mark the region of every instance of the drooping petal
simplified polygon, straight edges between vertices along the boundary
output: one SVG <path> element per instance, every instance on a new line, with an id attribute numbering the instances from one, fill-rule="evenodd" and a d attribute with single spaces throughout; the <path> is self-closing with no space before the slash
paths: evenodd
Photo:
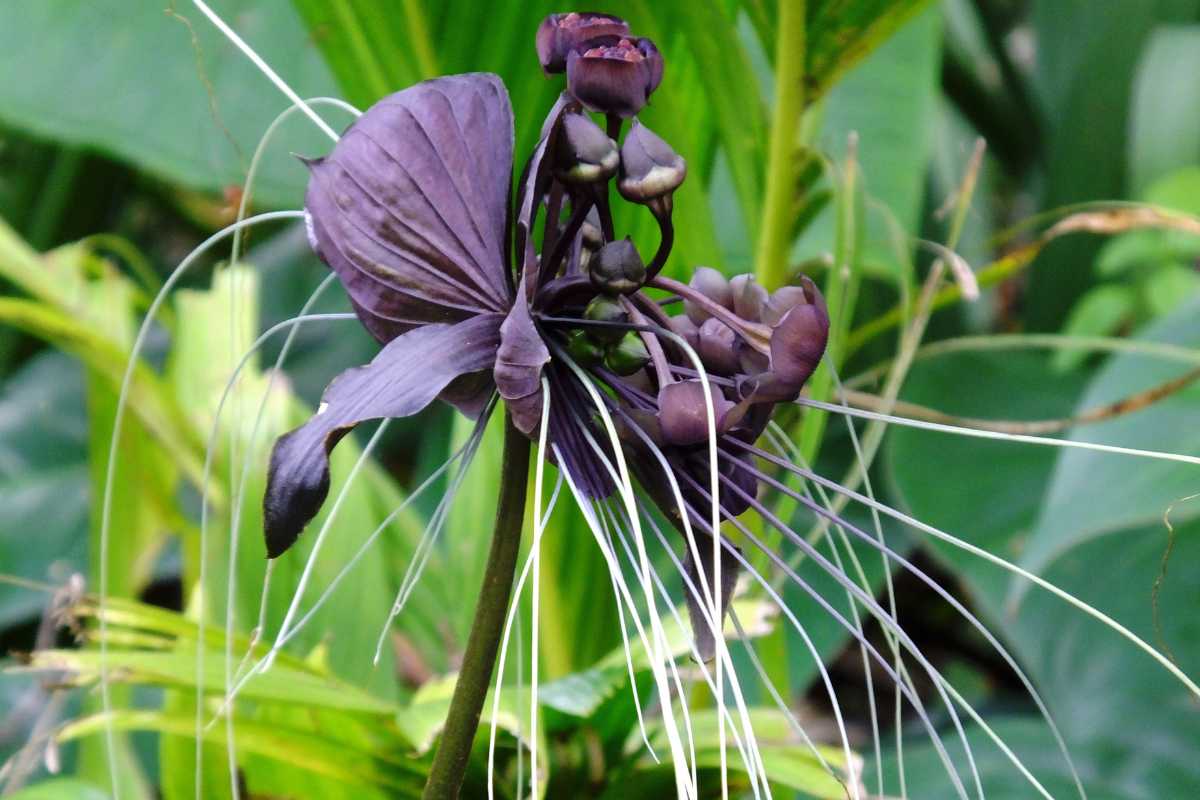
<path id="1" fill-rule="evenodd" d="M 550 360 L 550 354 L 532 318 L 523 282 L 511 310 L 500 328 L 500 345 L 496 354 L 494 377 L 498 391 L 504 399 L 518 429 L 527 435 L 533 435 L 541 421 L 542 407 L 541 375 L 543 366 Z"/>
<path id="2" fill-rule="evenodd" d="M 320 508 L 330 488 L 329 454 L 338 441 L 355 426 L 365 420 L 411 416 L 425 408 L 457 378 L 487 369 L 495 362 L 503 315 L 489 312 L 455 324 L 429 324 L 409 331 L 390 341 L 368 365 L 349 369 L 337 376 L 325 391 L 317 414 L 303 425 L 277 439 L 271 455 L 266 492 L 264 496 L 264 529 L 268 556 L 273 559 L 287 550 Z"/>
<path id="3" fill-rule="evenodd" d="M 317 254 L 339 275 L 365 325 L 383 343 L 417 325 L 432 321 L 453 322 L 475 314 L 508 309 L 506 230 L 512 164 L 513 120 L 507 92 L 498 76 L 476 72 L 426 81 L 380 100 L 351 126 L 327 157 L 307 162 L 312 173 L 306 198 L 310 236 Z"/>

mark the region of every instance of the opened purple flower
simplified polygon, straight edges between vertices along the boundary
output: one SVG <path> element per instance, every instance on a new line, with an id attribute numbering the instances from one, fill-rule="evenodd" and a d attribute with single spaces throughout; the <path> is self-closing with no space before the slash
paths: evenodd
<path id="1" fill-rule="evenodd" d="M 362 323 L 384 347 L 371 363 L 345 371 L 331 383 L 311 420 L 280 438 L 273 449 L 264 508 L 268 556 L 286 552 L 323 503 L 329 488 L 329 453 L 341 438 L 363 420 L 414 415 L 438 398 L 477 418 L 498 391 L 516 428 L 531 439 L 546 425 L 550 452 L 587 498 L 608 498 L 616 487 L 605 463 L 614 455 L 585 382 L 594 384 L 620 432 L 620 446 L 644 490 L 680 529 L 707 540 L 710 428 L 717 434 L 720 510 L 732 517 L 752 506 L 760 480 L 749 450 L 765 429 L 776 403 L 794 399 L 824 353 L 829 321 L 820 293 L 808 279 L 770 294 L 747 274 L 731 279 L 701 267 L 686 284 L 659 275 L 671 250 L 671 197 L 686 175 L 685 162 L 666 142 L 635 120 L 618 146 L 621 118 L 637 112 L 661 77 L 661 57 L 650 42 L 611 33 L 624 22 L 601 15 L 562 15 L 549 18 L 537 36 L 543 67 L 578 73 L 543 124 L 544 135 L 514 181 L 513 115 L 504 85 L 494 74 L 468 74 L 430 80 L 385 98 L 352 124 L 329 156 L 311 161 L 305 215 L 312 249 L 340 278 Z M 660 225 L 662 242 L 647 264 L 633 243 L 615 232 L 608 198 L 614 181 L 623 200 L 647 206 Z M 616 122 L 603 131 L 584 109 L 605 113 Z M 713 641 L 696 625 L 702 652 L 711 657 Z M 599 73 L 582 78 L 593 57 L 606 62 Z M 723 565 L 723 584 L 737 574 L 736 560 Z M 670 483 L 682 488 L 683 507 L 671 496 Z M 711 542 L 684 552 L 713 553 Z M 613 68 L 609 61 L 637 65 L 638 69 Z M 666 312 L 682 299 L 680 313 Z"/>

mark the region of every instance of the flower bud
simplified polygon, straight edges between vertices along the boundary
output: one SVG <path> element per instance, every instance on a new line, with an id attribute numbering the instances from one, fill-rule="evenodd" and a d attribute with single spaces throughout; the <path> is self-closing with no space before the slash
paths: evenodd
<path id="1" fill-rule="evenodd" d="M 584 114 L 568 113 L 562 116 L 561 137 L 555 175 L 562 183 L 579 184 L 606 181 L 616 173 L 620 158 L 616 144 L 603 130 Z"/>
<path id="2" fill-rule="evenodd" d="M 771 294 L 763 309 L 761 321 L 772 327 L 778 325 L 784 316 L 794 307 L 799 304 L 814 303 L 824 304 L 821 294 L 812 281 L 806 276 L 801 276 L 799 285 L 790 285 L 781 287 Z"/>
<path id="3" fill-rule="evenodd" d="M 681 381 L 663 386 L 658 395 L 660 429 L 663 440 L 668 444 L 678 446 L 696 445 L 707 441 L 709 434 L 709 411 L 702 382 L 698 379 Z M 717 433 L 725 431 L 724 420 L 734 404 L 727 400 L 718 388 L 709 383 L 713 407 L 711 412 Z"/>
<path id="4" fill-rule="evenodd" d="M 640 334 L 635 331 L 630 331 L 614 344 L 609 346 L 605 354 L 604 363 L 613 372 L 622 376 L 630 376 L 642 370 L 650 361 L 650 356 Z"/>
<path id="5" fill-rule="evenodd" d="M 604 354 L 603 350 L 584 330 L 571 330 L 567 336 L 567 351 L 576 362 L 586 367 L 595 366 L 603 360 Z"/>
<path id="6" fill-rule="evenodd" d="M 699 267 L 694 273 L 690 281 L 689 286 L 723 307 L 732 309 L 733 302 L 732 291 L 728 281 L 719 271 L 708 267 Z M 684 308 L 686 315 L 698 326 L 711 316 L 707 311 L 698 305 L 685 299 Z"/>
<path id="7" fill-rule="evenodd" d="M 586 41 L 603 36 L 628 36 L 630 32 L 628 24 L 617 16 L 594 12 L 551 14 L 540 25 L 536 35 L 536 47 L 540 63 L 546 75 L 565 71 L 568 54 Z"/>
<path id="8" fill-rule="evenodd" d="M 628 324 L 628 316 L 618 301 L 603 295 L 599 295 L 590 302 L 584 312 L 584 319 L 596 322 L 617 323 Z M 605 325 L 603 326 L 585 326 L 586 333 L 593 341 L 606 344 L 617 342 L 626 334 L 626 330 L 615 326 Z"/>
<path id="9" fill-rule="evenodd" d="M 591 40 L 570 51 L 566 60 L 568 88 L 572 95 L 592 111 L 614 114 L 624 118 L 632 117 L 642 109 L 661 80 L 663 69 L 662 55 L 648 38 L 632 39 L 622 36 L 603 36 Z"/>
<path id="10" fill-rule="evenodd" d="M 669 318 L 669 325 L 672 331 L 683 338 L 694 350 L 699 348 L 699 333 L 697 325 L 686 315 L 679 315 Z"/>
<path id="11" fill-rule="evenodd" d="M 730 285 L 733 302 L 733 309 L 736 315 L 744 320 L 756 322 L 760 321 L 764 307 L 768 301 L 768 294 L 764 287 L 757 283 L 753 275 L 747 273 L 733 277 L 730 281 Z"/>
<path id="12" fill-rule="evenodd" d="M 720 375 L 732 375 L 737 373 L 740 363 L 737 351 L 737 335 L 723 322 L 715 318 L 710 318 L 699 326 L 699 355 L 707 368 Z"/>
<path id="13" fill-rule="evenodd" d="M 601 291 L 611 295 L 620 294 L 627 294 L 637 291 L 646 280 L 646 268 L 636 248 L 628 237 L 604 245 L 590 258 L 588 266 L 589 274 L 592 284 Z"/>
<path id="14" fill-rule="evenodd" d="M 604 243 L 602 228 L 598 213 L 594 205 L 589 211 L 581 227 L 583 238 L 583 246 L 588 249 L 593 250 L 598 250 Z"/>
<path id="15" fill-rule="evenodd" d="M 686 175 L 686 162 L 664 140 L 635 119 L 623 142 L 620 151 L 620 174 L 618 189 L 623 198 L 630 202 L 646 203 L 671 194 L 683 181 Z"/>

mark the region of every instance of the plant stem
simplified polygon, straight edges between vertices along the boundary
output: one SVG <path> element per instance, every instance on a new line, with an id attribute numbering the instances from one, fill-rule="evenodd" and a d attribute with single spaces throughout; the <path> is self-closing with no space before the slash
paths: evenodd
<path id="1" fill-rule="evenodd" d="M 493 536 L 477 607 L 443 732 L 422 796 L 423 800 L 454 800 L 458 798 L 486 694 L 489 688 L 514 579 L 523 525 L 530 456 L 530 441 L 514 426 L 510 415 L 506 415 L 504 446 L 500 488 Z"/>
<path id="2" fill-rule="evenodd" d="M 806 0 L 792 0 L 780 4 L 776 47 L 775 101 L 771 129 L 763 219 L 756 251 L 755 276 L 770 291 L 785 283 L 788 277 L 788 259 L 793 232 L 797 166 L 796 149 L 799 129 L 805 104 L 806 32 Z"/>

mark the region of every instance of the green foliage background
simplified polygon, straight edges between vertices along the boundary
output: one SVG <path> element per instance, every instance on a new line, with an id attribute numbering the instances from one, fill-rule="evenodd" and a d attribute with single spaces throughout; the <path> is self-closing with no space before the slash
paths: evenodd
<path id="1" fill-rule="evenodd" d="M 940 303 L 926 341 L 903 385 L 902 399 L 969 418 L 1062 419 L 1148 389 L 1200 364 L 1196 235 L 1155 228 L 1035 239 L 1054 219 L 1034 214 L 1093 201 L 1137 201 L 1200 217 L 1200 3 L 1190 0 L 807 0 L 800 20 L 772 0 L 631 0 L 595 4 L 623 16 L 664 50 L 667 78 L 641 119 L 689 159 L 689 179 L 674 200 L 678 243 L 667 269 L 682 277 L 700 263 L 743 273 L 777 250 L 840 298 L 833 350 L 848 381 L 894 355 L 931 260 L 916 240 L 956 241 L 986 288 L 978 303 Z M 171 269 L 200 241 L 230 222 L 256 142 L 288 101 L 184 0 L 8 0 L 0 10 L 0 574 L 0 625 L 9 671 L 0 676 L 0 753 L 21 799 L 108 796 L 94 646 L 37 632 L 50 592 L 77 571 L 97 588 L 100 504 L 118 387 L 141 315 Z M 246 264 L 226 270 L 210 256 L 170 299 L 135 376 L 115 487 L 107 618 L 120 675 L 115 715 L 122 797 L 192 797 L 194 653 L 204 649 L 213 682 L 222 674 L 226 568 L 233 559 L 238 647 L 249 644 L 264 567 L 258 506 L 269 439 L 305 417 L 327 379 L 374 350 L 354 323 L 311 324 L 299 332 L 282 381 L 268 378 L 280 341 L 270 342 L 234 396 L 244 423 L 216 425 L 208 597 L 199 596 L 199 493 L 220 395 L 237 355 L 266 327 L 293 315 L 324 274 L 293 224 L 253 232 Z M 448 526 L 378 668 L 370 663 L 376 636 L 447 478 L 405 510 L 270 674 L 252 680 L 236 713 L 239 763 L 254 797 L 408 796 L 418 792 L 472 613 L 496 495 L 499 436 L 489 431 L 453 505 Z M 1200 676 L 1200 559 L 1196 469 L 1186 465 L 893 429 L 871 474 L 884 501 L 1029 568 L 1167 647 L 1187 674 Z M 1200 785 L 1200 705 L 1147 657 L 1075 610 L 956 550 L 890 526 L 886 532 L 965 600 L 1017 656 L 1051 706 L 1093 798 L 1190 797 Z M 527 152 L 560 86 L 537 69 L 532 32 L 554 5 L 443 0 L 225 0 L 211 4 L 303 97 L 338 96 L 360 107 L 427 76 L 488 70 L 504 77 L 516 112 L 518 153 Z M 581 519 L 562 504 L 546 536 L 541 619 L 545 758 L 552 778 L 547 796 L 660 797 L 665 774 L 640 747 L 607 572 Z M 936 660 L 1057 797 L 1073 793 L 1046 726 L 961 620 L 912 584 L 900 607 Z M 393 425 L 350 489 L 313 578 L 323 587 L 423 476 L 467 438 L 471 427 L 441 408 Z M 1130 416 L 1068 430 L 1068 437 L 1194 455 L 1200 448 L 1200 392 L 1192 386 Z M 320 154 L 328 142 L 295 114 L 266 153 L 251 197 L 256 212 L 300 205 L 306 173 L 290 153 Z M 763 755 L 781 796 L 844 796 L 791 736 L 765 692 L 755 693 L 756 718 L 773 743 Z M 792 703 L 824 722 L 815 666 L 795 634 L 779 626 L 758 641 L 768 671 Z M 846 632 L 797 591 L 786 597 L 848 697 L 863 692 Z M 812 414 L 787 422 L 827 476 L 842 476 L 853 456 L 843 423 Z M 904 750 L 909 797 L 953 797 L 931 747 L 911 725 Z M 989 798 L 1029 798 L 1030 789 L 994 746 L 972 730 Z M 959 186 L 978 135 L 989 145 L 961 232 L 940 211 Z M 204 754 L 206 797 L 230 794 L 221 725 Z M 241 453 L 253 455 L 238 552 L 226 544 Z M 1169 539 L 1162 517 L 1170 506 L 1174 535 L 1155 628 L 1152 595 Z M 62 774 L 49 775 L 37 760 L 49 735 L 62 741 Z M 276 586 L 294 586 L 309 540 L 275 570 Z M 658 242 L 652 219 L 618 220 L 646 250 Z M 334 476 L 350 474 L 365 438 L 338 448 Z M 834 584 L 806 562 L 800 572 L 844 610 Z M 280 590 L 266 604 L 267 630 L 278 628 L 289 600 Z M 499 724 L 512 734 L 525 711 L 506 693 Z M 247 408 L 267 397 L 262 434 L 251 437 Z M 75 611 L 89 631 L 102 611 L 86 596 Z M 795 115 L 778 101 L 790 84 L 802 89 Z M 345 310 L 337 289 L 316 310 Z M 515 739 L 504 736 L 502 758 L 511 771 Z M 197 616 L 209 620 L 208 639 L 196 641 Z M 876 590 L 884 577 L 863 549 Z M 598 743 L 604 781 L 591 781 Z M 780 159 L 770 137 L 789 130 Z M 478 761 L 467 788 L 482 791 Z M 772 218 L 786 223 L 772 248 Z M 857 740 L 870 772 L 869 739 Z"/>

